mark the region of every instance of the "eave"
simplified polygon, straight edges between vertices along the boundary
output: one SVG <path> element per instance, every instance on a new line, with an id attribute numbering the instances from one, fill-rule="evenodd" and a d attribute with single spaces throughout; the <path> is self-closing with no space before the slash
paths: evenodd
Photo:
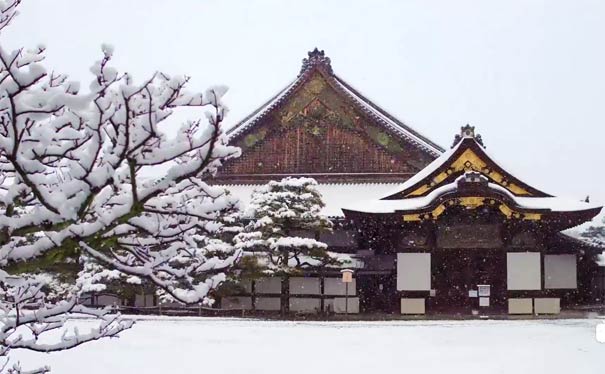
<path id="1" fill-rule="evenodd" d="M 505 220 L 517 222 L 532 222 L 539 225 L 547 225 L 551 228 L 559 231 L 576 226 L 593 218 L 601 211 L 602 207 L 592 204 L 553 197 L 518 197 L 498 185 L 491 183 L 471 183 L 461 184 L 461 177 L 455 182 L 439 187 L 426 196 L 400 199 L 379 200 L 364 202 L 343 209 L 345 216 L 353 220 L 376 220 L 404 223 L 419 223 L 435 221 L 450 208 L 456 206 L 471 210 L 485 207 L 494 209 L 500 212 Z"/>

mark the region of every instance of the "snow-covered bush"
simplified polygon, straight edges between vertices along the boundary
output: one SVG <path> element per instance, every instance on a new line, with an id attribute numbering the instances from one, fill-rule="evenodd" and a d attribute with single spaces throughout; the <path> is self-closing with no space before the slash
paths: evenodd
<path id="1" fill-rule="evenodd" d="M 589 226 L 586 230 L 579 235 L 585 240 L 592 244 L 605 248 L 605 217 L 600 224 L 593 225 Z M 597 263 L 601 266 L 605 266 L 605 250 L 597 259 Z"/>
<path id="2" fill-rule="evenodd" d="M 238 148 L 228 147 L 220 126 L 226 111 L 220 100 L 226 89 L 218 87 L 203 93 L 190 93 L 185 90 L 189 77 L 156 73 L 140 84 L 135 84 L 132 77 L 111 67 L 112 47 L 103 45 L 103 56 L 91 68 L 94 78 L 86 92 L 81 92 L 78 82 L 69 81 L 66 76 L 49 73 L 43 65 L 44 47 L 8 51 L 0 47 L 0 356 L 6 359 L 5 371 L 20 372 L 18 365 L 9 366 L 7 355 L 11 349 L 21 348 L 46 352 L 67 349 L 98 338 L 113 336 L 132 325 L 107 309 L 100 310 L 88 309 L 78 304 L 78 297 L 106 279 L 145 279 L 173 298 L 184 303 L 213 303 L 208 293 L 225 278 L 224 272 L 239 258 L 239 251 L 220 237 L 227 225 L 220 219 L 237 208 L 237 200 L 219 188 L 208 186 L 203 180 L 214 173 L 224 159 L 238 155 Z M 174 109 L 180 107 L 208 108 L 207 123 L 198 120 L 185 123 L 171 139 L 161 128 Z M 99 327 L 86 333 L 67 328 L 66 322 L 75 313 L 100 318 Z M 19 0 L 0 2 L 0 31 L 13 19 Z M 77 268 L 82 254 L 98 265 L 55 278 L 64 269 Z M 64 329 L 54 343 L 40 342 L 41 336 Z"/>
<path id="3" fill-rule="evenodd" d="M 341 263 L 337 255 L 329 252 L 326 244 L 317 240 L 313 237 L 317 233 L 333 230 L 331 220 L 321 214 L 321 210 L 324 205 L 321 195 L 317 189 L 317 182 L 310 178 L 293 178 L 289 177 L 278 181 L 272 181 L 253 192 L 251 201 L 244 216 L 251 220 L 245 227 L 243 232 L 235 236 L 236 246 L 255 256 L 262 267 L 270 274 L 288 274 L 305 269 L 319 268 L 324 266 L 337 265 Z"/>
<path id="4" fill-rule="evenodd" d="M 605 218 L 600 224 L 598 224 L 589 226 L 585 231 L 580 234 L 582 238 L 594 244 L 599 245 L 605 247 Z"/>

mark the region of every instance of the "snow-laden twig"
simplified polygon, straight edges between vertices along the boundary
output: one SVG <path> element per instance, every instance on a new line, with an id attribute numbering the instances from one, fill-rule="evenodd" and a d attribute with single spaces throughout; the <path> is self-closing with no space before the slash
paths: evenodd
<path id="1" fill-rule="evenodd" d="M 132 325 L 108 309 L 96 310 L 83 307 L 77 302 L 80 296 L 110 279 L 151 282 L 165 294 L 181 302 L 212 304 L 212 290 L 225 279 L 225 273 L 241 255 L 224 237 L 230 230 L 230 217 L 238 210 L 238 201 L 224 190 L 207 185 L 204 180 L 213 175 L 224 160 L 239 155 L 239 149 L 227 145 L 221 126 L 226 110 L 221 101 L 226 88 L 214 87 L 201 94 L 187 91 L 188 76 L 172 76 L 159 72 L 138 84 L 127 74 L 119 73 L 111 64 L 113 48 L 103 44 L 101 58 L 90 68 L 94 76 L 87 92 L 80 92 L 80 84 L 62 75 L 48 72 L 43 65 L 45 47 L 9 51 L 0 46 L 0 290 L 0 355 L 5 357 L 13 348 L 47 352 L 72 348 L 86 342 L 113 336 Z M 196 106 L 206 111 L 206 121 L 196 120 L 184 123 L 173 137 L 168 137 L 163 128 L 174 109 Z M 69 327 L 68 320 L 75 315 L 85 315 L 99 320 L 99 327 L 84 333 Z M 0 31 L 12 21 L 20 0 L 0 1 Z M 40 336 L 59 332 L 57 341 L 41 343 Z M 19 365 L 6 362 L 3 371 L 22 372 Z M 153 178 L 142 178 L 145 171 L 155 171 Z"/>

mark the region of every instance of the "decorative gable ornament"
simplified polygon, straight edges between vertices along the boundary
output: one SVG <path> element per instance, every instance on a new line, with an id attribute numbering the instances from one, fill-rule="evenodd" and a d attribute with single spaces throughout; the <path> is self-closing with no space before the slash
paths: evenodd
<path id="1" fill-rule="evenodd" d="M 333 73 L 331 65 L 331 61 L 329 57 L 325 56 L 324 50 L 319 50 L 316 48 L 312 51 L 308 52 L 308 57 L 302 60 L 302 66 L 300 72 L 298 76 L 302 75 L 306 71 L 316 66 L 321 66 L 328 74 L 332 75 Z"/>
<path id="2" fill-rule="evenodd" d="M 483 143 L 482 138 L 480 134 L 475 134 L 475 126 L 471 126 L 468 124 L 466 125 L 461 127 L 461 131 L 460 134 L 455 135 L 454 141 L 451 147 L 452 148 L 454 148 L 462 139 L 467 138 L 471 138 L 473 139 L 480 145 L 484 148 L 486 148 L 484 144 Z"/>

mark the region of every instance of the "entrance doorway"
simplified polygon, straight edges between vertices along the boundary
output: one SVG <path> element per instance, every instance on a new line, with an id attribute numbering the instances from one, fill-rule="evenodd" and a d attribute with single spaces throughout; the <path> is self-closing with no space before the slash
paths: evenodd
<path id="1" fill-rule="evenodd" d="M 396 273 L 387 273 L 385 274 L 358 274 L 357 277 L 358 290 L 360 299 L 360 308 L 362 313 L 385 313 L 389 314 L 398 313 L 398 300 L 396 286 Z"/>
<path id="2" fill-rule="evenodd" d="M 436 293 L 431 299 L 432 309 L 440 313 L 471 314 L 472 310 L 478 310 L 482 312 L 492 312 L 504 309 L 506 300 L 506 253 L 500 250 L 472 249 L 462 250 L 461 249 L 435 250 L 432 254 L 432 283 Z M 490 285 L 489 306 L 479 307 L 479 297 L 474 297 L 479 285 Z"/>

